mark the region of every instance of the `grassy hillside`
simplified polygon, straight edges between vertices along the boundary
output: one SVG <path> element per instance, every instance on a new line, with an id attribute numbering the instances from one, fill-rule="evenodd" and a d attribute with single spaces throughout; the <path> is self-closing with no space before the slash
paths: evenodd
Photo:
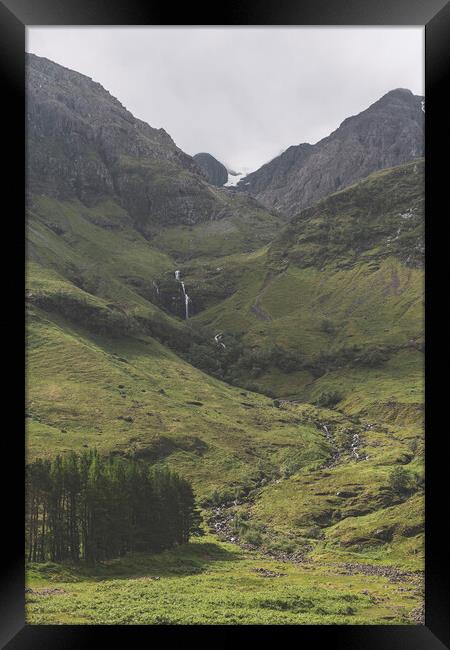
<path id="1" fill-rule="evenodd" d="M 223 511 L 228 537 L 240 534 L 268 551 L 307 552 L 310 557 L 363 558 L 368 562 L 386 562 L 418 568 L 423 564 L 423 271 L 420 259 L 423 242 L 423 164 L 417 163 L 381 172 L 301 213 L 271 245 L 251 254 L 225 257 L 211 264 L 194 262 L 182 266 L 194 302 L 205 307 L 193 320 L 221 334 L 228 352 L 217 347 L 212 353 L 225 356 L 233 346 L 239 346 L 241 356 L 232 367 L 232 382 L 281 398 L 281 413 L 297 413 L 320 430 L 328 429 L 327 441 L 332 447 L 331 460 L 304 467 L 293 458 L 283 466 L 281 477 L 258 489 L 251 501 Z M 394 495 L 390 486 L 393 469 L 402 466 L 411 485 L 403 496 Z M 358 436 L 357 448 L 352 449 L 354 434 Z M 301 403 L 317 403 L 316 410 Z"/>
<path id="2" fill-rule="evenodd" d="M 197 172 L 193 160 L 178 149 L 166 133 L 139 122 L 103 89 L 87 78 L 34 58 L 33 98 L 28 118 L 32 124 L 27 229 L 27 452 L 30 459 L 88 448 L 170 466 L 192 483 L 203 512 L 205 530 L 215 537 L 159 556 L 127 558 L 92 569 L 44 565 L 30 567 L 29 622 L 162 623 L 317 623 L 411 622 L 421 620 L 419 576 L 407 573 L 423 569 L 423 161 L 379 172 L 303 211 L 281 230 L 281 217 L 266 210 L 245 194 L 210 186 Z M 189 319 L 185 319 L 185 290 L 189 296 Z"/>
<path id="3" fill-rule="evenodd" d="M 395 218 L 406 222 L 405 242 L 420 235 L 420 164 L 377 174 L 300 215 L 274 243 L 251 253 L 193 259 L 180 265 L 137 232 L 124 211 L 110 201 L 97 208 L 41 197 L 35 199 L 29 224 L 28 305 L 28 450 L 31 457 L 87 447 L 168 464 L 191 480 L 205 509 L 218 507 L 226 528 L 215 530 L 269 553 L 349 558 L 421 568 L 423 560 L 423 408 L 422 311 L 423 274 L 418 262 L 404 257 L 405 244 L 393 250 L 376 243 L 398 230 Z M 325 223 L 340 222 L 342 211 L 350 208 L 342 223 L 363 219 L 369 194 L 372 215 L 364 236 L 346 248 L 339 239 L 333 258 L 334 234 L 320 235 Z M 193 318 L 187 322 L 179 319 L 180 290 L 173 273 L 180 267 L 192 298 Z M 393 467 L 405 466 L 409 485 L 404 494 L 397 496 L 390 485 Z M 190 362 L 228 380 L 226 384 L 196 368 Z M 313 255 L 306 264 L 303 255 L 317 238 Z M 315 264 L 323 247 L 325 266 Z M 225 348 L 213 338 L 220 332 Z M 382 218 L 390 204 L 389 220 Z M 280 398 L 276 402 L 258 392 Z"/>
<path id="4" fill-rule="evenodd" d="M 94 446 L 103 452 L 123 453 L 155 462 L 164 459 L 192 480 L 201 498 L 209 497 L 217 490 L 232 497 L 241 490 L 250 490 L 254 482 L 278 473 L 280 466 L 291 453 L 304 455 L 308 460 L 327 457 L 329 449 L 322 433 L 293 413 L 282 418 L 268 398 L 223 384 L 189 365 L 150 337 L 112 337 L 92 334 L 56 315 L 45 314 L 40 308 L 30 307 L 28 318 L 28 452 L 32 457 Z"/>
<path id="5" fill-rule="evenodd" d="M 153 242 L 158 248 L 170 254 L 182 263 L 187 263 L 200 259 L 219 258 L 241 252 L 247 253 L 258 249 L 272 240 L 278 230 L 282 222 L 279 215 L 264 208 L 251 197 L 222 188 L 210 188 L 223 208 L 224 214 L 218 219 L 211 220 L 206 223 L 163 228 L 156 233 Z"/>
<path id="6" fill-rule="evenodd" d="M 370 402 L 390 400 L 412 403 L 422 401 L 423 291 L 423 272 L 420 261 L 420 253 L 423 242 L 423 167 L 421 162 L 377 173 L 356 186 L 338 193 L 299 215 L 270 246 L 255 254 L 220 261 L 221 273 L 199 265 L 186 268 L 194 302 L 198 293 L 214 294 L 213 285 L 228 285 L 229 296 L 223 301 L 209 306 L 195 319 L 218 330 L 240 336 L 255 357 L 249 373 L 254 387 L 273 392 L 276 396 L 313 400 L 322 392 L 339 387 L 350 409 L 362 408 Z M 280 359 L 280 349 L 288 359 Z"/>
<path id="7" fill-rule="evenodd" d="M 41 196 L 34 199 L 28 221 L 27 308 L 28 337 L 27 342 L 28 453 L 33 457 L 85 447 L 96 447 L 101 451 L 134 455 L 152 462 L 167 461 L 193 480 L 200 499 L 208 498 L 215 492 L 231 497 L 243 490 L 251 490 L 253 482 L 276 473 L 291 449 L 324 458 L 328 452 L 322 434 L 293 415 L 281 421 L 270 399 L 219 382 L 188 364 L 162 343 L 171 344 L 177 349 L 186 348 L 197 334 L 187 324 L 164 308 L 158 297 L 159 286 L 166 277 L 172 299 L 180 300 L 180 285 L 173 280 L 175 263 L 168 255 L 157 250 L 137 232 L 124 210 L 112 201 L 88 208 L 79 201 L 63 201 Z"/>
<path id="8" fill-rule="evenodd" d="M 286 466 L 283 478 L 262 488 L 252 503 L 237 507 L 228 514 L 251 523 L 252 527 L 261 533 L 261 547 L 277 548 L 280 540 L 284 540 L 284 550 L 306 549 L 313 558 L 333 557 L 342 561 L 356 561 L 357 556 L 367 562 L 400 565 L 413 569 L 420 569 L 423 565 L 423 521 L 424 513 L 423 490 L 423 441 L 422 428 L 418 425 L 388 425 L 346 416 L 336 411 L 286 403 L 281 408 L 281 412 L 296 412 L 303 420 L 312 422 L 324 431 L 333 451 L 330 460 L 300 469 L 294 459 Z M 409 484 L 404 494 L 397 493 L 392 483 L 393 473 L 398 466 L 402 468 Z"/>

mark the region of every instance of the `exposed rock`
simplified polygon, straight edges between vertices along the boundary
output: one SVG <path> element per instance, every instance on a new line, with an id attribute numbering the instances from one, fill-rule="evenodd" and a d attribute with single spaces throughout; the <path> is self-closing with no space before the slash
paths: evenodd
<path id="1" fill-rule="evenodd" d="M 394 526 L 383 526 L 383 527 L 374 531 L 373 536 L 377 539 L 381 540 L 384 542 L 390 542 L 392 539 L 394 531 Z"/>
<path id="2" fill-rule="evenodd" d="M 270 208 L 274 208 L 291 217 L 304 208 L 311 206 L 321 198 L 345 187 L 377 170 L 402 164 L 424 155 L 424 113 L 422 109 L 422 97 L 414 95 L 407 89 L 397 89 L 389 92 L 363 112 L 348 118 L 331 134 L 314 145 L 306 143 L 289 147 L 285 152 L 238 182 L 238 189 L 246 191 Z"/>
<path id="3" fill-rule="evenodd" d="M 262 577 L 270 578 L 283 577 L 288 576 L 286 575 L 288 574 L 275 572 L 264 568 L 259 567 L 257 568 L 253 568 L 252 571 L 259 574 Z"/>
<path id="4" fill-rule="evenodd" d="M 221 163 L 209 153 L 199 153 L 192 156 L 206 177 L 210 184 L 220 187 L 224 185 L 228 180 L 228 172 L 225 166 Z"/>
<path id="5" fill-rule="evenodd" d="M 262 215 L 261 237 L 267 242 L 271 236 L 263 222 L 278 223 L 279 217 L 271 215 L 250 196 L 237 196 L 226 190 L 224 200 L 219 200 L 195 160 L 179 149 L 164 129 L 157 129 L 136 118 L 115 98 L 98 83 L 86 76 L 32 54 L 26 54 L 27 197 L 29 207 L 33 206 L 33 197 L 43 195 L 61 200 L 78 200 L 90 209 L 102 202 L 101 215 L 86 213 L 86 217 L 96 224 L 108 229 L 131 225 L 147 238 L 155 236 L 163 227 L 178 225 L 192 226 L 201 223 L 236 218 L 245 220 L 256 208 Z M 48 217 L 49 225 L 63 234 L 65 229 Z M 255 238 L 259 246 L 258 227 L 259 221 L 255 225 Z M 223 167 L 221 179 L 227 180 L 227 171 Z"/>
<path id="6" fill-rule="evenodd" d="M 348 491 L 338 491 L 336 494 L 336 496 L 340 497 L 345 499 L 350 498 L 357 496 L 357 494 L 356 492 Z"/>
<path id="7" fill-rule="evenodd" d="M 132 417 L 130 416 L 118 416 L 117 420 L 118 419 L 123 420 L 123 421 L 128 422 L 130 423 L 134 421 Z"/>
<path id="8" fill-rule="evenodd" d="M 335 567 L 339 566 L 339 573 L 346 575 L 355 575 L 359 574 L 370 575 L 375 575 L 385 577 L 392 583 L 405 582 L 411 582 L 414 586 L 421 587 L 423 580 L 423 573 L 420 571 L 405 571 L 392 566 L 375 565 L 371 565 L 360 563 L 345 563 L 341 565 L 329 565 Z"/>
<path id="9" fill-rule="evenodd" d="M 28 54 L 27 59 L 27 110 L 29 181 L 31 189 L 64 198 L 76 197 L 89 203 L 100 195 L 114 195 L 120 187 L 138 190 L 138 183 L 131 182 L 132 171 L 122 165 L 124 157 L 140 160 L 167 160 L 195 172 L 195 164 L 190 157 L 177 148 L 169 135 L 162 129 L 155 129 L 135 118 L 124 106 L 99 84 L 86 76 L 58 65 L 47 59 Z"/>
<path id="10" fill-rule="evenodd" d="M 418 535 L 419 533 L 423 533 L 424 529 L 424 526 L 422 522 L 418 524 L 406 525 L 406 524 L 400 527 L 399 530 L 400 535 L 404 537 L 412 537 Z"/>
<path id="11" fill-rule="evenodd" d="M 25 588 L 25 593 L 32 595 L 47 596 L 58 595 L 62 595 L 68 593 L 64 589 L 58 588 L 47 588 L 47 587 L 36 589 L 30 588 Z"/>
<path id="12" fill-rule="evenodd" d="M 425 625 L 425 605 L 423 602 L 422 604 L 415 608 L 410 612 L 410 619 L 415 623 L 421 625 Z"/>

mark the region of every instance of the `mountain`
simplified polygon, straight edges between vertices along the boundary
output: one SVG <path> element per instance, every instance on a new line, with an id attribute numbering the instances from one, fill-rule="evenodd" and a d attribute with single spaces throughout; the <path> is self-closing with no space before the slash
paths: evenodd
<path id="1" fill-rule="evenodd" d="M 209 183 L 215 186 L 220 187 L 226 184 L 228 180 L 228 172 L 225 166 L 210 154 L 206 153 L 198 153 L 193 156 L 194 159 L 205 174 Z"/>
<path id="2" fill-rule="evenodd" d="M 290 147 L 282 154 L 241 180 L 237 188 L 249 193 L 269 208 L 275 208 L 281 213 L 291 217 L 304 208 L 310 206 L 323 197 L 347 186 L 375 171 L 404 163 L 424 155 L 424 122 L 423 97 L 414 95 L 407 89 L 397 89 L 389 92 L 361 113 L 348 118 L 331 134 L 314 145 L 306 143 Z"/>
<path id="3" fill-rule="evenodd" d="M 29 54 L 27 58 L 27 188 L 31 206 L 36 197 L 46 196 L 58 201 L 79 201 L 89 210 L 97 208 L 103 227 L 113 230 L 130 227 L 162 249 L 181 256 L 189 256 L 191 247 L 219 250 L 230 245 L 230 241 L 244 250 L 251 250 L 270 240 L 280 221 L 249 196 L 238 197 L 227 189 L 218 189 L 207 182 L 193 158 L 181 151 L 163 129 L 155 129 L 137 119 L 100 85 L 89 78 L 45 59 Z M 174 226 L 181 229 L 182 233 L 169 230 Z"/>
<path id="4" fill-rule="evenodd" d="M 204 288 L 209 296 L 226 279 L 233 289 L 230 296 L 202 311 L 194 320 L 221 333 L 221 341 L 227 346 L 241 345 L 244 352 L 229 371 L 233 382 L 252 390 L 272 395 L 283 413 L 305 413 L 305 404 L 314 404 L 317 409 L 311 417 L 334 443 L 336 457 L 319 470 L 297 471 L 293 460 L 293 476 L 263 487 L 256 502 L 241 509 L 253 524 L 276 530 L 278 535 L 318 535 L 328 549 L 345 550 L 396 546 L 404 560 L 412 551 L 406 549 L 420 542 L 423 502 L 419 493 L 391 509 L 384 479 L 398 463 L 418 476 L 423 474 L 423 339 L 424 168 L 423 159 L 408 164 L 376 172 L 352 186 L 331 195 L 295 216 L 269 246 L 254 254 L 221 261 L 222 271 L 214 274 L 202 265 L 188 270 L 187 277 L 195 295 Z"/>
<path id="5" fill-rule="evenodd" d="M 271 244 L 255 254 L 221 261 L 222 270 L 213 273 L 203 264 L 186 268 L 186 280 L 191 287 L 193 296 L 206 307 L 195 319 L 215 330 L 236 335 L 247 350 L 245 363 L 239 362 L 235 369 L 239 382 L 259 391 L 268 391 L 278 398 L 316 400 L 324 389 L 340 390 L 342 407 L 347 404 L 351 410 L 368 409 L 363 383 L 356 390 L 353 379 L 348 385 L 343 377 L 371 372 L 371 365 L 363 360 L 377 355 L 386 377 L 390 372 L 389 359 L 413 357 L 421 364 L 424 236 L 424 168 L 423 159 L 409 164 L 378 172 L 302 211 L 285 226 Z M 225 282 L 229 285 L 229 297 L 214 302 L 209 296 L 219 295 Z M 399 383 L 403 385 L 406 377 L 400 376 Z M 358 408 L 358 393 L 362 401 Z"/>
<path id="6" fill-rule="evenodd" d="M 207 254 L 209 262 L 218 255 L 253 249 L 271 239 L 280 222 L 253 199 L 214 188 L 201 176 L 193 159 L 180 151 L 164 131 L 156 130 L 134 118 L 98 84 L 84 76 L 32 55 L 27 58 L 27 306 L 29 401 L 28 422 L 30 456 L 90 446 L 153 460 L 168 459 L 192 477 L 203 498 L 235 481 L 238 490 L 256 478 L 260 461 L 274 468 L 270 453 L 279 447 L 280 459 L 288 448 L 302 448 L 305 442 L 281 426 L 270 399 L 229 385 L 191 365 L 192 350 L 205 343 L 216 348 L 213 334 L 185 321 L 184 289 L 175 272 L 194 256 L 197 263 Z M 258 438 L 271 438 L 270 452 L 251 452 Z M 202 308 L 201 300 L 192 296 L 191 316 Z M 322 455 L 321 435 L 312 443 Z M 259 432 L 259 416 L 265 421 L 263 432 Z"/>
<path id="7" fill-rule="evenodd" d="M 209 605 L 218 595 L 215 570 L 221 567 L 228 574 L 233 595 L 229 620 L 260 622 L 265 605 L 252 605 L 268 565 L 281 580 L 279 561 L 286 573 L 299 572 L 299 581 L 286 596 L 284 586 L 273 601 L 271 621 L 280 622 L 279 612 L 290 611 L 290 621 L 316 622 L 409 622 L 422 596 L 411 582 L 423 564 L 423 238 L 424 168 L 422 159 L 377 171 L 303 209 L 299 201 L 289 222 L 244 192 L 210 185 L 193 159 L 179 150 L 168 134 L 138 121 L 95 81 L 32 55 L 27 60 L 27 256 L 26 309 L 27 331 L 27 457 L 48 457 L 86 448 L 174 469 L 192 483 L 210 535 L 191 565 L 180 548 L 173 574 L 166 571 L 169 555 L 158 557 L 150 572 L 159 574 L 163 588 L 187 574 L 182 593 L 199 606 L 189 619 L 185 603 L 175 617 L 178 622 L 216 622 L 221 619 Z M 316 584 L 332 582 L 336 564 L 340 579 L 336 600 L 312 616 L 301 608 L 316 597 Z M 44 604 L 33 610 L 37 622 L 59 621 L 55 598 L 51 615 Z M 202 574 L 197 563 L 220 552 L 221 559 Z M 367 583 L 385 599 L 383 607 L 362 592 Z M 403 595 L 388 582 L 392 576 L 405 583 Z M 339 609 L 342 599 L 350 599 L 357 615 L 349 608 Z M 236 585 L 250 612 L 236 602 Z M 49 578 L 36 569 L 40 586 Z M 171 620 L 167 606 L 158 620 Z M 146 622 L 145 614 L 124 621 Z M 399 487 L 394 480 L 398 469 L 403 480 Z M 82 605 L 76 622 L 86 620 Z"/>

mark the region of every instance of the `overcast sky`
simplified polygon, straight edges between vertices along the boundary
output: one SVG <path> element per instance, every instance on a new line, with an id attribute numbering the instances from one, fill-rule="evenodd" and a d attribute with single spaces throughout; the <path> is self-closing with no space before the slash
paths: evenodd
<path id="1" fill-rule="evenodd" d="M 358 113 L 394 87 L 410 88 L 415 94 L 424 94 L 424 28 L 293 28 L 193 28 L 27 27 L 27 50 L 87 75 L 101 84 L 137 117 L 157 128 L 163 127 L 183 150 L 192 155 L 206 150 L 235 171 L 251 171 L 274 157 L 291 145 L 306 142 L 314 143 L 334 130 L 347 117 Z"/>

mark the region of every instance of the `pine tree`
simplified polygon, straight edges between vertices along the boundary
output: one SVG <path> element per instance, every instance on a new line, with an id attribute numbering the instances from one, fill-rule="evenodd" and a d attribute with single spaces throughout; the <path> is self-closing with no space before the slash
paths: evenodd
<path id="1" fill-rule="evenodd" d="M 26 517 L 27 553 L 28 561 L 77 561 L 81 559 L 92 563 L 138 551 L 153 552 L 188 542 L 190 535 L 202 534 L 199 514 L 192 489 L 188 482 L 164 468 L 150 468 L 137 462 L 115 457 L 103 458 L 94 449 L 78 455 L 72 452 L 63 457 L 57 455 L 51 462 L 39 459 L 28 465 L 26 473 L 26 488 L 27 494 Z"/>

